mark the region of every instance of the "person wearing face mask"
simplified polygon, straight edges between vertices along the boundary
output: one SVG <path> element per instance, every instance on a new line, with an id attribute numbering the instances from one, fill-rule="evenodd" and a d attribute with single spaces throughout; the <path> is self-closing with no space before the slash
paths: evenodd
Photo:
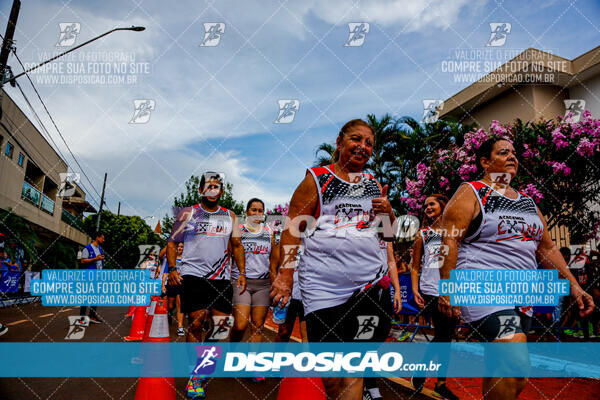
<path id="1" fill-rule="evenodd" d="M 244 247 L 243 249 L 237 216 L 231 211 L 218 204 L 224 192 L 222 175 L 215 172 L 205 172 L 200 180 L 198 190 L 202 196 L 200 204 L 182 209 L 177 214 L 167 246 L 167 257 L 169 269 L 168 285 L 183 285 L 183 311 L 188 314 L 189 321 L 187 338 L 188 342 L 216 341 L 229 336 L 232 307 L 233 288 L 230 277 L 231 273 L 231 254 L 240 273 L 236 284 L 243 294 L 246 287 Z M 205 392 L 202 386 L 204 377 L 193 373 L 186 388 L 189 398 L 205 398 Z M 180 243 L 184 243 L 180 269 L 181 273 L 177 271 L 177 248 Z M 213 327 L 205 334 L 204 326 L 206 322 Z"/>
<path id="2" fill-rule="evenodd" d="M 239 226 L 245 254 L 246 280 L 246 291 L 241 291 L 239 287 L 234 287 L 233 300 L 233 313 L 235 320 L 231 336 L 231 342 L 238 342 L 242 340 L 246 329 L 250 323 L 250 342 L 261 342 L 263 334 L 262 330 L 270 303 L 269 294 L 271 283 L 275 276 L 277 263 L 279 256 L 278 247 L 275 243 L 275 237 L 270 227 L 262 223 L 264 216 L 264 202 L 257 198 L 253 198 L 248 201 L 246 208 L 246 223 Z M 232 268 L 232 281 L 237 281 L 239 274 L 237 268 Z M 254 382 L 264 382 L 265 377 L 253 377 Z"/>
<path id="3" fill-rule="evenodd" d="M 447 246 L 448 253 L 445 257 L 440 273 L 440 279 L 449 279 L 451 269 L 484 269 L 513 270 L 536 269 L 538 261 L 543 268 L 557 269 L 560 277 L 569 281 L 571 295 L 581 316 L 589 315 L 594 309 L 593 299 L 580 286 L 569 270 L 561 254 L 551 238 L 544 218 L 532 198 L 512 188 L 509 183 L 516 176 L 519 164 L 513 144 L 508 140 L 494 136 L 485 142 L 478 149 L 476 162 L 483 175 L 479 181 L 462 183 L 444 210 L 442 228 L 442 245 Z M 525 344 L 530 318 L 527 307 L 519 304 L 507 305 L 451 306 L 448 296 L 438 296 L 439 310 L 449 317 L 459 317 L 471 327 L 473 337 L 483 342 L 508 342 Z M 526 346 L 515 345 L 503 349 L 489 348 L 485 356 L 488 361 L 487 377 L 483 378 L 482 392 L 485 399 L 516 399 L 526 385 L 529 362 Z M 492 377 L 495 371 L 501 371 L 505 377 Z"/>
<path id="4" fill-rule="evenodd" d="M 420 229 L 416 236 L 412 252 L 411 278 L 413 295 L 416 303 L 422 310 L 420 314 L 430 315 L 434 328 L 434 336 L 431 342 L 451 342 L 453 337 L 457 321 L 441 313 L 438 309 L 440 256 L 443 257 L 443 251 L 440 250 L 442 237 L 441 218 L 443 211 L 448 202 L 448 198 L 440 194 L 432 194 L 425 199 L 425 219 L 423 224 L 424 228 Z M 449 353 L 438 355 L 441 366 L 438 372 L 438 376 L 435 388 L 435 392 L 441 397 L 452 400 L 459 398 L 447 387 L 445 375 L 448 367 Z M 425 377 L 412 377 L 411 382 L 416 391 L 420 392 L 423 388 L 425 383 Z M 434 356 L 429 347 L 424 359 L 429 359 Z"/>
<path id="5" fill-rule="evenodd" d="M 310 168 L 293 195 L 281 240 L 281 253 L 278 273 L 271 290 L 274 304 L 285 305 L 291 299 L 296 255 L 299 247 L 303 245 L 303 252 L 298 265 L 298 282 L 306 315 L 308 342 L 354 342 L 383 341 L 389 332 L 393 313 L 390 291 L 377 283 L 388 274 L 387 254 L 381 249 L 379 239 L 392 240 L 394 236 L 395 217 L 387 196 L 387 185 L 382 187 L 372 175 L 363 171 L 372 154 L 375 137 L 372 127 L 358 118 L 345 124 L 339 132 L 332 165 Z M 363 397 L 363 377 L 329 377 L 322 380 L 328 397 L 357 400 Z"/>

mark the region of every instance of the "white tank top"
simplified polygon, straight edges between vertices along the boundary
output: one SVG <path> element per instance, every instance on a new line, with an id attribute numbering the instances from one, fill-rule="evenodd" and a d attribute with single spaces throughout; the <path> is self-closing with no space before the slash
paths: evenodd
<path id="1" fill-rule="evenodd" d="M 303 253 L 303 249 L 301 245 L 298 250 L 296 263 L 296 267 L 294 271 L 293 277 L 292 298 L 292 299 L 301 300 L 302 298 L 300 291 L 298 280 L 298 273 L 300 257 L 301 257 Z"/>
<path id="2" fill-rule="evenodd" d="M 228 244 L 232 232 L 233 224 L 229 211 L 221 206 L 216 212 L 209 212 L 204 210 L 201 205 L 195 205 L 186 226 L 183 237 L 184 248 L 181 260 L 181 275 L 190 275 L 210 279 L 230 279 L 231 264 L 228 252 Z"/>
<path id="3" fill-rule="evenodd" d="M 474 191 L 479 202 L 481 213 L 481 223 L 478 228 L 462 241 L 459 247 L 456 269 L 537 269 L 536 251 L 542 237 L 544 229 L 543 224 L 537 213 L 537 208 L 534 201 L 528 196 L 519 192 L 517 199 L 511 199 L 499 193 L 484 183 L 479 181 L 467 183 Z M 472 322 L 498 311 L 509 309 L 514 309 L 515 306 L 467 306 L 461 307 L 462 319 L 466 322 Z"/>
<path id="4" fill-rule="evenodd" d="M 425 294 L 432 296 L 439 296 L 439 285 L 440 275 L 439 270 L 441 266 L 439 262 L 440 250 L 442 235 L 429 227 L 420 230 L 423 244 L 423 252 L 421 260 L 421 272 L 419 284 L 420 291 Z"/>
<path id="5" fill-rule="evenodd" d="M 245 256 L 245 270 L 247 278 L 256 279 L 269 279 L 269 274 L 272 230 L 266 225 L 261 225 L 261 230 L 257 233 L 253 233 L 244 225 L 240 223 L 241 240 L 244 248 Z M 233 267 L 231 273 L 232 279 L 238 280 L 239 275 L 239 271 L 237 267 Z"/>
<path id="6" fill-rule="evenodd" d="M 381 248 L 376 230 L 372 223 L 374 216 L 371 200 L 382 195 L 375 179 L 370 174 L 360 173 L 360 182 L 350 183 L 342 180 L 333 173 L 333 165 L 326 167 L 313 167 L 308 170 L 316 182 L 319 198 L 319 205 L 316 213 L 317 221 L 302 238 L 303 251 L 298 268 L 298 281 L 304 307 L 307 314 L 318 310 L 344 304 L 353 294 L 367 289 L 387 274 L 387 260 Z"/>

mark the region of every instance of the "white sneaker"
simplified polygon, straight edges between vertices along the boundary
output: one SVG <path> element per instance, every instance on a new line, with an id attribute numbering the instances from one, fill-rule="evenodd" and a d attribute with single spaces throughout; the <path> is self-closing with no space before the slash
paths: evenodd
<path id="1" fill-rule="evenodd" d="M 1 336 L 8 332 L 8 328 L 4 325 L 0 323 L 0 336 Z"/>

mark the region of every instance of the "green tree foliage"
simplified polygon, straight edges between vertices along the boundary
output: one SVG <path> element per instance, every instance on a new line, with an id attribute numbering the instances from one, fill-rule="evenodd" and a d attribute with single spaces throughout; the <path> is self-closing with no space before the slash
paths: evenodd
<path id="1" fill-rule="evenodd" d="M 105 262 L 105 268 L 134 268 L 139 260 L 139 250 L 138 245 L 152 244 L 165 245 L 165 241 L 156 234 L 151 227 L 147 225 L 143 219 L 138 216 L 126 216 L 122 215 L 118 216 L 109 211 L 103 210 L 100 225 L 100 231 L 104 233 L 105 237 L 105 242 L 103 246 L 106 255 Z M 92 234 L 96 227 L 97 213 L 84 218 L 84 224 L 88 232 Z"/>
<path id="2" fill-rule="evenodd" d="M 34 271 L 39 271 L 50 268 L 55 269 L 76 268 L 76 258 L 79 245 L 64 238 L 59 238 L 55 240 L 38 235 L 30 222 L 10 210 L 0 210 L 0 230 L 3 234 L 6 242 L 6 248 L 10 258 L 15 259 L 14 249 L 18 247 L 23 249 L 23 259 L 19 261 L 28 260 L 30 268 Z"/>

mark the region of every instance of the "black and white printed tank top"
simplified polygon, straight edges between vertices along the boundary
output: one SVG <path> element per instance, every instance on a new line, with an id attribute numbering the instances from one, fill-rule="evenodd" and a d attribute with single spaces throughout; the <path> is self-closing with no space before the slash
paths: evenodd
<path id="1" fill-rule="evenodd" d="M 319 199 L 316 215 L 317 221 L 302 239 L 303 252 L 298 265 L 298 279 L 303 305 L 307 314 L 321 309 L 343 304 L 354 294 L 369 288 L 387 274 L 387 257 L 380 244 L 376 228 L 373 223 L 374 215 L 372 208 L 372 199 L 382 196 L 377 182 L 372 175 L 365 173 L 356 174 L 356 183 L 346 182 L 335 175 L 333 164 L 326 167 L 315 167 L 308 169 L 317 186 Z"/>

